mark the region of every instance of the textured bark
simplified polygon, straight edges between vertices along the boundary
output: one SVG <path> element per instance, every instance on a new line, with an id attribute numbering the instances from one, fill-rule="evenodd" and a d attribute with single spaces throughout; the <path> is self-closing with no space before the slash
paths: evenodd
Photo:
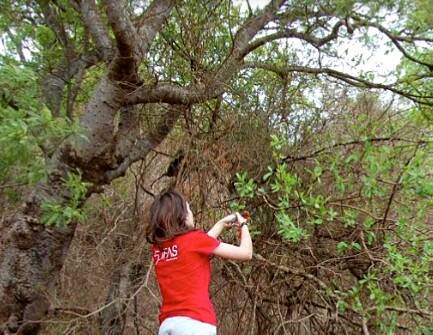
<path id="1" fill-rule="evenodd" d="M 0 302 L 0 334 L 37 334 L 40 327 L 40 322 L 49 310 L 50 304 L 46 293 L 53 287 L 55 281 L 53 275 L 59 272 L 62 266 L 75 230 L 75 224 L 73 223 L 66 227 L 48 227 L 39 223 L 40 211 L 40 205 L 43 199 L 67 197 L 67 192 L 62 191 L 58 175 L 53 173 L 46 184 L 41 184 L 36 187 L 32 196 L 30 196 L 22 211 L 4 222 L 0 227 Z"/>
<path id="2" fill-rule="evenodd" d="M 70 59 L 65 58 L 64 63 L 59 65 L 56 69 L 46 75 L 42 81 L 41 87 L 45 103 L 51 111 L 53 116 L 56 117 L 60 116 L 61 105 L 65 90 L 65 86 L 75 78 L 82 76 L 84 71 L 99 61 L 99 59 L 96 54 L 89 54 L 85 55 L 77 55 Z M 68 95 L 67 100 L 68 109 L 71 110 L 75 101 L 76 94 L 74 95 Z"/>
<path id="3" fill-rule="evenodd" d="M 132 146 L 129 138 L 124 136 L 122 141 L 118 143 L 117 147 L 123 147 L 128 144 L 123 142 L 129 142 L 129 152 L 127 152 L 127 156 L 121 161 L 115 169 L 106 172 L 106 178 L 111 180 L 120 176 L 124 175 L 129 166 L 133 163 L 141 159 L 144 159 L 151 149 L 159 145 L 162 141 L 169 133 L 175 124 L 181 114 L 185 112 L 191 106 L 179 105 L 169 105 L 165 113 L 161 117 L 159 121 L 153 129 L 144 137 L 140 138 L 136 138 Z"/>
<path id="4" fill-rule="evenodd" d="M 45 200 L 53 200 L 59 203 L 66 203 L 70 195 L 61 180 L 74 168 L 80 168 L 85 178 L 97 185 L 103 185 L 123 174 L 132 163 L 146 156 L 150 149 L 158 145 L 170 132 L 184 106 L 170 106 L 155 129 L 129 149 L 129 154 L 114 171 L 113 165 L 118 166 L 114 156 L 115 132 L 110 123 L 104 124 L 99 118 L 100 113 L 96 113 L 93 119 L 88 115 L 82 119 L 94 123 L 93 128 L 88 128 L 88 134 L 97 145 L 83 145 L 73 148 L 69 145 L 65 146 L 54 155 L 52 161 L 52 169 L 47 182 L 39 184 L 24 206 L 22 211 L 12 218 L 4 222 L 0 229 L 0 302 L 0 334 L 38 334 L 41 321 L 50 309 L 50 305 L 47 294 L 55 283 L 56 276 L 61 269 L 75 231 L 75 223 L 65 227 L 49 227 L 40 223 L 41 205 Z M 104 101 L 109 104 L 103 104 L 108 115 L 114 117 L 116 94 L 108 89 L 115 87 L 106 80 L 101 83 Z M 107 299 L 111 301 L 116 295 L 127 296 L 131 293 L 125 286 L 125 273 L 115 274 L 114 286 Z M 115 318 L 104 316 L 105 321 L 101 324 L 105 328 L 109 324 L 117 329 L 122 329 L 123 317 Z M 116 310 L 121 310 L 123 305 L 119 305 Z M 116 313 L 110 309 L 111 316 Z M 93 102 L 98 103 L 96 97 Z"/>
<path id="5" fill-rule="evenodd" d="M 33 221 L 32 218 L 21 215 L 4 224 L 1 228 L 0 252 L 1 256 L 0 270 L 0 295 L 1 299 L 0 312 L 2 324 L 0 330 L 5 334 L 37 334 L 40 326 L 39 320 L 43 319 L 51 306 L 46 295 L 46 290 L 50 290 L 55 282 L 52 275 L 60 270 L 62 266 L 73 235 L 74 228 L 73 224 L 65 229 L 45 227 Z"/>
<path id="6" fill-rule="evenodd" d="M 138 134 L 135 128 L 137 124 L 134 111 L 129 108 L 122 108 L 122 89 L 107 77 L 102 79 L 81 120 L 87 136 L 86 140 L 76 139 L 66 144 L 53 155 L 50 164 L 50 172 L 48 180 L 37 186 L 20 213 L 0 226 L 0 299 L 0 334 L 38 334 L 41 323 L 51 306 L 46 295 L 54 285 L 56 277 L 62 266 L 75 230 L 75 224 L 71 224 L 67 227 L 48 227 L 40 224 L 41 204 L 48 200 L 63 204 L 67 202 L 70 195 L 63 183 L 66 174 L 77 168 L 81 170 L 84 179 L 93 183 L 93 187 L 87 196 L 99 186 L 103 185 L 124 174 L 132 163 L 143 158 L 169 134 L 180 114 L 187 106 L 169 106 L 154 129 L 142 138 L 130 138 L 126 136 L 129 127 L 131 134 Z M 122 329 L 122 318 L 115 320 L 114 328 Z M 120 125 L 115 124 L 116 113 L 122 113 Z M 118 156 L 120 150 L 125 150 L 126 154 Z"/>
<path id="7" fill-rule="evenodd" d="M 66 70 L 62 68 L 56 73 L 51 73 L 46 76 L 43 81 L 42 85 L 42 89 L 43 95 L 45 99 L 45 103 L 51 111 L 53 116 L 56 117 L 60 116 L 60 112 L 63 93 L 66 81 Z"/>
<path id="8" fill-rule="evenodd" d="M 105 304 L 109 307 L 103 309 L 100 315 L 100 326 L 101 332 L 105 335 L 122 335 L 124 331 L 125 327 L 128 306 L 130 306 L 132 297 L 137 288 L 138 283 L 143 274 L 143 266 L 140 264 L 129 263 L 119 266 L 113 274 L 110 287 Z"/>
<path id="9" fill-rule="evenodd" d="M 146 156 L 150 149 L 158 145 L 170 132 L 184 106 L 171 106 L 162 117 L 158 126 L 144 138 L 134 140 L 125 138 L 127 124 L 132 126 L 134 118 L 133 110 L 129 120 L 127 110 L 121 109 L 125 116 L 123 125 L 119 127 L 114 123 L 115 116 L 122 104 L 118 93 L 123 91 L 106 76 L 101 82 L 81 120 L 86 127 L 87 140 L 74 140 L 60 148 L 53 156 L 50 163 L 50 172 L 48 180 L 38 185 L 21 211 L 0 226 L 0 285 L 0 334 L 38 334 L 41 323 L 51 306 L 48 297 L 48 293 L 55 283 L 56 277 L 63 265 L 69 246 L 74 234 L 75 224 L 64 227 L 49 227 L 40 223 L 42 202 L 49 200 L 62 204 L 67 202 L 70 195 L 63 182 L 67 173 L 79 167 L 85 180 L 92 182 L 94 186 L 87 196 L 97 187 L 105 184 L 122 175 L 132 163 Z M 128 155 L 116 157 L 116 145 L 127 151 Z M 119 131 L 124 140 L 120 140 L 116 135 Z"/>
<path id="10" fill-rule="evenodd" d="M 103 60 L 107 62 L 112 59 L 114 51 L 112 44 L 107 31 L 98 13 L 96 8 L 96 4 L 94 0 L 86 0 L 84 1 L 77 1 L 80 3 L 75 6 L 77 11 L 81 14 L 83 21 L 85 25 L 88 29 L 94 40 L 97 49 Z M 72 0 L 71 4 L 75 4 Z"/>
<path id="11" fill-rule="evenodd" d="M 73 155 L 69 157 L 72 165 L 76 165 L 82 168 L 86 172 L 91 173 L 85 178 L 97 183 L 102 183 L 103 172 L 112 168 L 115 163 L 112 156 L 114 143 L 113 142 L 117 127 L 116 120 L 116 115 L 122 106 L 122 97 L 125 93 L 117 84 L 106 76 L 100 82 L 95 92 L 86 107 L 85 113 L 80 120 L 80 124 L 84 131 L 86 138 L 81 139 L 76 145 L 76 149 L 71 145 L 71 150 L 66 152 Z"/>

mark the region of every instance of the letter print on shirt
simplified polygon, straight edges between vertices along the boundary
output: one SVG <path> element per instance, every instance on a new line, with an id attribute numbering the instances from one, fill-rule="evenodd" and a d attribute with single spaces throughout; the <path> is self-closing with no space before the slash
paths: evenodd
<path id="1" fill-rule="evenodd" d="M 178 248 L 177 244 L 171 246 L 163 248 L 162 250 L 157 250 L 159 249 L 154 250 L 154 254 L 153 255 L 155 263 L 156 264 L 157 264 L 161 261 L 166 261 L 164 262 L 176 260 L 178 257 Z"/>

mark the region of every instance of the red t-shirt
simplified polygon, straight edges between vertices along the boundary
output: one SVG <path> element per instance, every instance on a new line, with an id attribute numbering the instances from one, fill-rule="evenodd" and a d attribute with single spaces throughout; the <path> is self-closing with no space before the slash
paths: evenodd
<path id="1" fill-rule="evenodd" d="M 171 240 L 162 242 L 159 247 L 155 243 L 152 247 L 153 260 L 155 265 L 156 273 L 163 301 L 160 312 L 159 319 L 161 324 L 167 317 L 180 316 L 186 316 L 197 320 L 215 325 L 217 324 L 216 315 L 209 294 L 210 274 L 211 276 L 210 261 L 211 255 L 213 251 L 221 242 L 216 239 L 209 236 L 202 231 L 195 230 L 176 237 Z"/>

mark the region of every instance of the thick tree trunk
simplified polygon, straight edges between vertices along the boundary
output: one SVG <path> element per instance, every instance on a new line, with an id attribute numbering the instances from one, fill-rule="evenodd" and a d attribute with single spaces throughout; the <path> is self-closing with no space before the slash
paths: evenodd
<path id="1" fill-rule="evenodd" d="M 143 275 L 143 268 L 142 264 L 126 263 L 115 270 L 113 274 L 110 287 L 106 301 L 107 308 L 103 309 L 100 315 L 100 325 L 101 333 L 105 335 L 122 335 L 124 332 L 126 321 L 128 306 L 132 306 L 132 295 L 135 293 L 139 280 Z"/>
<path id="2" fill-rule="evenodd" d="M 75 223 L 63 228 L 45 226 L 38 223 L 38 214 L 24 211 L 25 214 L 19 214 L 4 223 L 0 228 L 0 302 L 0 319 L 1 323 L 0 334 L 37 334 L 40 327 L 40 322 L 46 315 L 50 307 L 47 292 L 55 283 L 55 276 L 62 267 L 75 229 Z"/>
<path id="3" fill-rule="evenodd" d="M 13 217 L 2 223 L 0 230 L 0 334 L 37 334 L 42 322 L 50 307 L 47 293 L 55 283 L 57 275 L 62 267 L 72 239 L 76 224 L 71 222 L 67 227 L 56 226 L 46 226 L 41 223 L 42 204 L 47 201 L 54 201 L 59 204 L 66 204 L 70 198 L 70 193 L 64 184 L 64 180 L 68 173 L 81 169 L 85 181 L 91 181 L 94 187 L 110 181 L 104 176 L 105 172 L 115 168 L 112 155 L 114 143 L 115 116 L 120 107 L 118 86 L 105 77 L 100 83 L 84 114 L 82 121 L 86 122 L 86 136 L 91 141 L 73 141 L 57 150 L 49 162 L 49 174 L 47 180 L 37 185 L 20 211 Z"/>
<path id="4" fill-rule="evenodd" d="M 85 181 L 91 182 L 93 190 L 124 174 L 129 166 L 136 161 L 144 158 L 151 149 L 159 144 L 168 135 L 185 106 L 170 106 L 163 114 L 160 121 L 147 136 L 133 140 L 126 135 L 127 131 L 124 127 L 129 128 L 129 135 L 136 134 L 134 127 L 138 127 L 138 123 L 128 122 L 131 116 L 134 120 L 133 110 L 121 109 L 120 88 L 107 78 L 102 80 L 81 120 L 86 126 L 87 141 L 76 140 L 66 144 L 54 154 L 50 162 L 50 171 L 48 179 L 38 185 L 21 210 L 13 217 L 4 222 L 0 227 L 0 335 L 13 334 L 33 335 L 38 333 L 45 316 L 50 308 L 48 293 L 55 283 L 57 275 L 62 267 L 74 234 L 76 224 L 72 223 L 65 227 L 46 226 L 41 223 L 41 205 L 46 201 L 54 201 L 60 204 L 67 204 L 70 194 L 63 181 L 67 173 L 79 169 Z M 120 274 L 119 285 L 122 286 L 124 276 Z M 130 294 L 128 289 L 122 291 L 121 296 Z M 115 124 L 115 119 L 120 119 L 120 124 Z M 116 118 L 118 112 L 125 114 Z"/>
<path id="5" fill-rule="evenodd" d="M 102 78 L 80 119 L 80 123 L 84 130 L 85 139 L 78 137 L 66 142 L 50 156 L 48 164 L 48 178 L 36 186 L 23 207 L 15 215 L 0 224 L 0 335 L 21 334 L 31 335 L 38 334 L 45 316 L 51 307 L 48 295 L 63 264 L 75 231 L 76 223 L 70 223 L 67 227 L 43 225 L 41 221 L 43 204 L 48 201 L 61 205 L 67 204 L 71 196 L 64 182 L 68 173 L 80 170 L 83 181 L 91 183 L 91 189 L 81 201 L 84 202 L 91 193 L 125 173 L 131 164 L 146 157 L 147 153 L 161 142 L 171 130 L 184 106 L 174 105 L 165 110 L 160 120 L 147 136 L 141 137 L 133 108 L 127 107 L 126 98 L 138 85 L 138 66 L 143 59 L 157 33 L 159 32 L 175 4 L 175 0 L 154 0 L 143 15 L 138 28 L 133 26 L 122 1 L 106 0 L 108 22 L 115 36 L 117 51 L 108 53 L 103 50 L 111 50 L 111 44 L 108 40 L 108 30 L 103 29 L 98 19 L 94 19 L 97 14 L 94 1 L 90 6 L 77 6 L 86 24 L 91 25 L 96 22 L 95 29 L 89 29 L 108 66 L 107 74 Z M 58 81 L 55 90 L 49 87 L 46 100 L 55 114 L 58 110 L 60 98 L 64 90 Z"/>

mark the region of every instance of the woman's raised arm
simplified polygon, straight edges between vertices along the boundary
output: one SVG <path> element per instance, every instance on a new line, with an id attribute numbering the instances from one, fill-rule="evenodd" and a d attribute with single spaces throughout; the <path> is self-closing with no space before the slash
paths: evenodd
<path id="1" fill-rule="evenodd" d="M 220 257 L 227 259 L 236 260 L 251 260 L 253 251 L 252 242 L 248 227 L 247 225 L 242 225 L 240 229 L 241 231 L 241 241 L 239 246 L 231 245 L 233 244 L 222 243 L 216 248 L 214 249 L 213 254 Z"/>

